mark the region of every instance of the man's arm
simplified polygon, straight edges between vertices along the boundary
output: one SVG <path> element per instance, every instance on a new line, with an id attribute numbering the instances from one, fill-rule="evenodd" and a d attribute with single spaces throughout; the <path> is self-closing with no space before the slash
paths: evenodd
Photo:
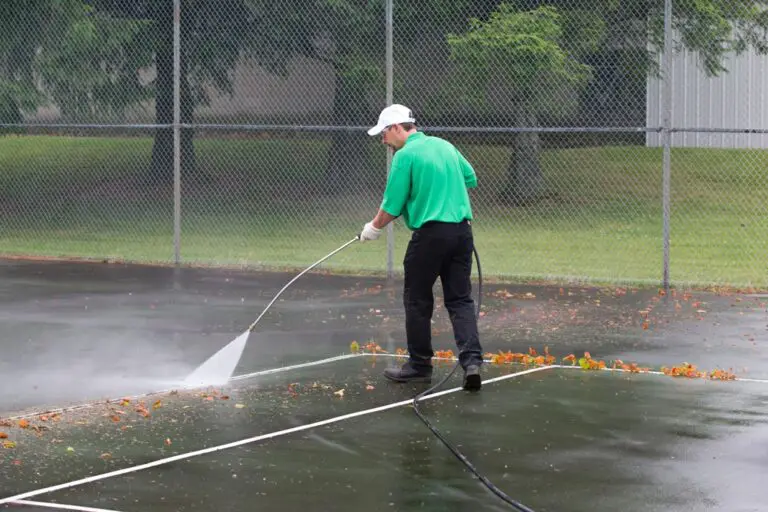
<path id="1" fill-rule="evenodd" d="M 403 158 L 402 153 L 395 153 L 381 205 L 374 219 L 365 225 L 360 235 L 360 241 L 375 240 L 381 235 L 381 229 L 397 218 L 401 214 L 410 193 L 410 162 L 408 158 Z"/>
<path id="2" fill-rule="evenodd" d="M 384 227 L 397 218 L 382 209 L 380 209 L 374 219 L 365 225 L 359 237 L 360 241 L 364 242 L 370 240 L 374 240 L 378 239 Z"/>
<path id="3" fill-rule="evenodd" d="M 469 189 L 477 187 L 477 177 L 475 172 L 472 166 L 462 154 L 457 150 L 460 165 L 462 169 L 462 173 L 464 178 L 465 184 Z"/>
<path id="4" fill-rule="evenodd" d="M 379 209 L 378 213 L 374 218 L 372 222 L 373 226 L 378 229 L 382 229 L 388 224 L 396 219 L 398 217 L 393 216 L 382 209 Z"/>

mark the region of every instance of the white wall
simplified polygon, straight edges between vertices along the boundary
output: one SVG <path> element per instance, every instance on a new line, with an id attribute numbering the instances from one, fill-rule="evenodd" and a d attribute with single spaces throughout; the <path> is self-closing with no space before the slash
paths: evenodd
<path id="1" fill-rule="evenodd" d="M 748 51 L 739 56 L 729 55 L 723 63 L 728 71 L 718 77 L 708 78 L 703 71 L 695 54 L 686 51 L 678 54 L 673 58 L 672 85 L 672 128 L 768 129 L 768 56 L 761 56 Z M 768 134 L 702 133 L 673 133 L 672 145 L 678 147 L 758 148 L 768 148 Z M 661 97 L 662 81 L 656 78 L 649 78 L 647 90 L 647 127 L 657 127 L 662 125 Z M 661 146 L 661 138 L 659 133 L 647 133 L 647 146 Z"/>

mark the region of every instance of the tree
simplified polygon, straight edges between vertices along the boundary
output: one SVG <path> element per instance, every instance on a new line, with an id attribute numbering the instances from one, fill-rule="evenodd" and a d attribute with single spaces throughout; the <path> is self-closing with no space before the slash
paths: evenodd
<path id="1" fill-rule="evenodd" d="M 367 139 L 364 131 L 346 129 L 342 127 L 365 125 L 370 122 L 377 93 L 383 98 L 384 88 L 383 62 L 384 48 L 384 0 L 363 1 L 347 0 L 285 1 L 251 0 L 249 6 L 264 19 L 259 37 L 260 43 L 247 52 L 256 62 L 272 72 L 284 74 L 291 60 L 297 56 L 303 56 L 327 64 L 333 69 L 335 84 L 332 113 L 327 123 L 340 127 L 333 131 L 325 175 L 324 188 L 326 193 L 339 193 L 348 181 L 348 177 L 357 174 L 366 162 Z"/>
<path id="2" fill-rule="evenodd" d="M 203 0 L 181 0 L 180 37 L 180 115 L 182 124 L 192 124 L 195 107 L 210 100 L 210 89 L 228 92 L 232 91 L 231 71 L 237 64 L 243 52 L 256 43 L 260 19 L 247 0 L 221 0 L 214 2 Z M 97 11 L 114 18 L 140 23 L 142 30 L 124 42 L 123 51 L 128 55 L 145 57 L 144 68 L 154 66 L 156 75 L 154 80 L 141 86 L 155 97 L 156 124 L 168 125 L 173 123 L 173 0 L 90 0 Z M 158 129 L 154 139 L 150 179 L 165 183 L 170 180 L 173 160 L 173 133 L 171 129 Z M 193 130 L 185 128 L 182 132 L 181 145 L 182 167 L 187 175 L 194 175 L 195 161 L 193 142 Z M 124 70 L 134 76 L 138 68 Z M 120 98 L 119 103 L 124 105 L 126 98 Z M 152 59 L 146 59 L 148 49 Z M 125 93 L 132 94 L 130 87 Z"/>
<path id="3" fill-rule="evenodd" d="M 385 0 L 341 0 L 289 1 L 251 0 L 252 9 L 275 22 L 265 26 L 261 44 L 250 52 L 260 64 L 275 72 L 283 72 L 292 58 L 301 55 L 327 64 L 334 70 L 335 84 L 332 113 L 328 123 L 339 127 L 331 136 L 323 189 L 327 193 L 340 193 L 349 181 L 349 177 L 357 175 L 368 164 L 367 151 L 370 138 L 360 128 L 348 129 L 343 128 L 372 125 L 385 102 Z M 413 46 L 426 40 L 442 41 L 445 28 L 463 29 L 470 14 L 487 14 L 490 5 L 498 0 L 402 0 L 394 1 L 395 57 L 414 51 Z"/>
<path id="4" fill-rule="evenodd" d="M 516 125 L 535 127 L 539 116 L 544 115 L 562 119 L 580 101 L 576 92 L 584 88 L 590 67 L 585 62 L 598 63 L 608 58 L 616 59 L 616 65 L 629 69 L 640 69 L 644 75 L 659 73 L 658 54 L 664 48 L 664 0 L 595 0 L 588 5 L 561 0 L 548 1 L 549 7 L 540 7 L 540 0 L 519 0 L 503 4 L 485 21 L 473 20 L 470 30 L 460 36 L 449 35 L 447 41 L 462 77 L 456 83 L 469 85 L 462 88 L 466 102 L 489 108 L 494 98 L 504 98 L 515 105 Z M 725 72 L 722 59 L 730 52 L 742 52 L 751 47 L 759 53 L 768 53 L 768 13 L 764 0 L 674 0 L 673 27 L 677 33 L 673 52 L 685 48 L 698 54 L 704 69 L 710 76 Z M 536 134 L 521 134 L 517 139 L 507 184 L 501 192 L 502 198 L 512 204 L 525 204 L 539 197 L 543 184 L 539 160 L 539 143 Z M 479 80 L 482 87 L 473 89 Z"/>
<path id="5" fill-rule="evenodd" d="M 80 0 L 5 0 L 0 5 L 0 18 L 2 25 L 0 32 L 0 122 L 8 124 L 17 124 L 23 122 L 23 113 L 31 111 L 46 103 L 46 98 L 37 85 L 37 80 L 42 63 L 58 51 L 61 35 L 68 34 L 73 23 L 86 18 L 87 10 Z"/>
<path id="6" fill-rule="evenodd" d="M 470 30 L 464 35 L 447 37 L 453 56 L 461 71 L 460 82 L 475 94 L 470 100 L 475 102 L 478 109 L 488 111 L 496 104 L 514 105 L 516 126 L 535 127 L 539 116 L 546 114 L 552 117 L 563 117 L 577 107 L 576 96 L 571 92 L 585 85 L 590 77 L 590 68 L 578 62 L 561 44 L 564 32 L 562 18 L 554 7 L 542 7 L 529 11 L 519 11 L 508 4 L 503 4 L 484 22 L 473 20 Z M 539 135 L 533 132 L 517 134 L 513 160 L 510 165 L 509 180 L 501 192 L 502 199 L 514 205 L 524 204 L 536 197 L 544 184 L 539 161 Z M 594 45 L 602 32 L 596 24 L 590 31 L 581 31 L 593 35 L 589 45 Z"/>
<path id="7" fill-rule="evenodd" d="M 20 122 L 23 113 L 48 103 L 56 104 L 68 119 L 78 121 L 118 117 L 129 107 L 155 99 L 156 123 L 169 126 L 173 121 L 173 0 L 4 0 L 0 5 L 3 27 L 0 36 L 0 113 L 4 122 Z M 256 27 L 264 21 L 249 8 L 250 0 L 181 0 L 181 123 L 192 124 L 195 107 L 208 101 L 211 90 L 231 92 L 230 71 L 235 67 L 242 52 L 258 41 Z M 172 129 L 157 129 L 154 142 L 149 178 L 159 183 L 168 183 L 172 175 L 173 147 Z M 194 170 L 194 154 L 191 128 L 182 130 L 182 163 L 186 173 Z M 153 69 L 156 77 L 149 79 L 141 75 Z"/>
<path id="8" fill-rule="evenodd" d="M 101 119 L 108 120 L 119 118 L 127 108 L 152 98 L 152 92 L 142 81 L 137 71 L 148 66 L 152 61 L 153 49 L 147 42 L 146 36 L 152 25 L 147 21 L 115 19 L 82 3 L 78 17 L 73 17 L 55 40 L 55 49 L 40 52 L 35 63 L 35 73 L 39 78 L 40 90 L 57 105 L 68 121 L 85 122 Z"/>

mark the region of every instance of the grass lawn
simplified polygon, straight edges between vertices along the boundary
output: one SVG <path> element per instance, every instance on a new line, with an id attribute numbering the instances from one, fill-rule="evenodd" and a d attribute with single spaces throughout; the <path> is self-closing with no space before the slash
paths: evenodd
<path id="1" fill-rule="evenodd" d="M 597 282 L 658 284 L 662 276 L 661 149 L 632 146 L 611 146 L 544 151 L 541 162 L 551 197 L 531 207 L 513 208 L 498 203 L 496 194 L 504 182 L 510 152 L 502 147 L 462 146 L 478 173 L 480 188 L 473 192 L 477 246 L 485 276 L 503 279 L 577 279 Z M 322 138 L 279 140 L 240 140 L 202 139 L 196 141 L 197 171 L 207 179 L 183 187 L 181 259 L 188 264 L 291 268 L 304 267 L 352 238 L 377 210 L 385 178 L 384 150 L 372 146 L 368 174 L 349 176 L 345 190 L 331 196 L 318 193 L 326 166 L 328 142 Z M 165 263 L 173 261 L 173 195 L 170 185 L 148 185 L 142 179 L 151 159 L 151 138 L 8 136 L 0 139 L 0 254 L 90 258 Z M 766 152 L 745 150 L 675 149 L 672 156 L 671 277 L 675 284 L 720 284 L 768 287 L 768 189 Z M 328 261 L 326 267 L 345 272 L 379 272 L 386 269 L 386 243 L 382 241 L 352 246 Z M 399 270 L 409 234 L 399 222 L 395 227 L 395 269 Z"/>

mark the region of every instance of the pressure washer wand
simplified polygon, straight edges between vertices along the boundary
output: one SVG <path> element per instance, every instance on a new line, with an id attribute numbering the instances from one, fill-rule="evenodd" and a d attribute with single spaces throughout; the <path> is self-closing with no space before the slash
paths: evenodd
<path id="1" fill-rule="evenodd" d="M 360 239 L 358 234 L 352 239 L 314 263 L 303 271 L 297 275 L 282 288 L 252 324 L 248 327 L 248 332 L 252 332 L 255 327 L 263 316 L 283 292 L 294 282 L 303 275 L 315 267 Z"/>

